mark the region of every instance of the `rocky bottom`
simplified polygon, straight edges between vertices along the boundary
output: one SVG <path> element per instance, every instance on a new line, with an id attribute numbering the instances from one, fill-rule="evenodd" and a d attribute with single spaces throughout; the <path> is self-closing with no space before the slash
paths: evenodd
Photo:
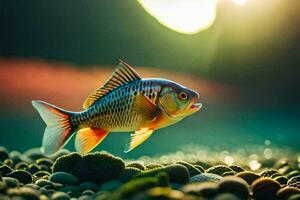
<path id="1" fill-rule="evenodd" d="M 199 151 L 186 154 L 179 152 L 154 158 L 146 157 L 136 160 L 125 160 L 105 152 L 97 152 L 81 155 L 64 149 L 50 157 L 45 156 L 39 149 L 32 149 L 22 153 L 15 151 L 9 152 L 4 148 L 0 148 L 0 200 L 12 199 L 45 200 L 49 199 L 60 200 L 76 199 L 83 200 L 90 199 L 109 200 L 132 199 L 136 200 L 167 199 L 178 199 L 194 200 L 198 199 L 225 200 L 241 200 L 245 199 L 266 200 L 293 200 L 300 199 L 300 170 L 299 166 L 300 158 L 293 154 L 275 159 L 267 153 L 261 158 L 255 154 L 245 155 L 240 155 L 238 159 L 227 152 L 221 152 L 217 155 Z M 206 161 L 200 160 L 204 157 Z"/>

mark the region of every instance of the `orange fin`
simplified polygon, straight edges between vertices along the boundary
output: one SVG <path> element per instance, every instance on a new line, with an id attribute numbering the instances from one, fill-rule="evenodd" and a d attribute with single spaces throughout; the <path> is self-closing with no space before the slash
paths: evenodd
<path id="1" fill-rule="evenodd" d="M 147 121 L 151 121 L 155 119 L 159 113 L 159 107 L 152 102 L 148 97 L 141 93 L 138 93 L 135 98 L 133 105 L 133 111 L 134 111 L 144 116 Z"/>
<path id="2" fill-rule="evenodd" d="M 139 75 L 131 66 L 124 62 L 120 60 L 120 62 L 110 78 L 108 79 L 104 85 L 98 88 L 87 97 L 83 104 L 83 108 L 85 109 L 91 106 L 92 105 L 99 99 L 103 96 L 120 86 L 137 80 L 141 80 L 141 78 Z"/>
<path id="3" fill-rule="evenodd" d="M 81 129 L 77 132 L 75 142 L 75 150 L 81 153 L 86 153 L 90 151 L 95 148 L 98 144 L 102 142 L 102 140 L 106 137 L 109 132 L 105 130 L 98 128 L 85 128 Z"/>
<path id="4" fill-rule="evenodd" d="M 134 132 L 136 133 L 131 134 L 130 142 L 126 145 L 124 152 L 126 153 L 132 150 L 136 147 L 141 144 L 151 136 L 151 134 L 155 131 L 152 129 L 146 128 L 142 128 L 138 130 Z"/>
<path id="5" fill-rule="evenodd" d="M 41 101 L 32 101 L 32 104 L 36 110 L 37 110 L 47 126 L 44 132 L 43 140 L 41 149 L 44 153 L 48 155 L 52 154 L 56 152 L 66 144 L 73 134 L 78 129 L 71 124 L 70 118 L 74 113 L 67 111 L 45 102 Z"/>

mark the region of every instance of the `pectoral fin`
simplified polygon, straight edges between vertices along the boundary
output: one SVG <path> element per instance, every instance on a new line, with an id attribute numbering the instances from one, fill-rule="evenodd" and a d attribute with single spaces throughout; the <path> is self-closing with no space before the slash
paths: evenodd
<path id="1" fill-rule="evenodd" d="M 142 128 L 138 130 L 134 132 L 136 133 L 131 134 L 130 142 L 126 145 L 124 152 L 126 153 L 130 151 L 142 143 L 150 137 L 154 130 L 152 129 L 144 128 Z"/>
<path id="2" fill-rule="evenodd" d="M 77 132 L 75 142 L 75 150 L 81 153 L 86 153 L 90 151 L 95 148 L 98 144 L 102 142 L 109 132 L 105 130 L 97 128 L 85 128 L 81 129 Z"/>
<path id="3" fill-rule="evenodd" d="M 148 121 L 151 121 L 156 118 L 159 112 L 159 107 L 152 102 L 148 97 L 141 93 L 138 93 L 135 98 L 134 101 L 133 107 L 133 111 L 138 113 L 143 116 L 144 116 L 144 119 Z"/>

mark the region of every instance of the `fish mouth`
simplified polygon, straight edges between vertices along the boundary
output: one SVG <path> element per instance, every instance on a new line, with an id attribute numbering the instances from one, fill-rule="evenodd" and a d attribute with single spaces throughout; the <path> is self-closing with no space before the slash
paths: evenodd
<path id="1" fill-rule="evenodd" d="M 190 108 L 194 111 L 197 111 L 201 109 L 202 105 L 202 103 L 198 102 L 193 104 L 192 104 Z"/>
<path id="2" fill-rule="evenodd" d="M 200 102 L 201 100 L 200 95 L 198 92 L 196 97 L 197 98 L 195 98 L 193 103 L 190 107 L 191 111 L 195 112 L 201 109 L 202 107 L 202 103 Z"/>

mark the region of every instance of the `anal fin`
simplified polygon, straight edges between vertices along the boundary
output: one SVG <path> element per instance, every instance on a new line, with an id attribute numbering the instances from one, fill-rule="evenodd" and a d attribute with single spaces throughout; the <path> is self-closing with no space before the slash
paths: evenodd
<path id="1" fill-rule="evenodd" d="M 152 129 L 146 128 L 142 128 L 138 130 L 134 132 L 136 133 L 131 134 L 130 142 L 126 145 L 124 152 L 126 153 L 132 150 L 136 147 L 141 144 L 150 137 L 154 130 Z"/>
<path id="2" fill-rule="evenodd" d="M 94 127 L 89 128 L 84 128 L 79 130 L 76 135 L 75 144 L 75 150 L 81 153 L 86 153 L 90 151 L 95 148 L 98 144 L 102 142 L 109 132 L 109 131 L 98 128 L 92 128 Z"/>

